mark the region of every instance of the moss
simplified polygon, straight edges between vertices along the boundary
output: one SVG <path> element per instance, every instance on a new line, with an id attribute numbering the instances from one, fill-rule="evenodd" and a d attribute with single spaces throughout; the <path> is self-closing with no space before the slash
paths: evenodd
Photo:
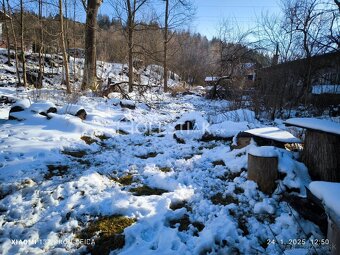
<path id="1" fill-rule="evenodd" d="M 212 162 L 213 166 L 219 166 L 217 165 L 225 166 L 225 164 L 223 160 L 216 160 L 218 161 L 214 161 Z"/>
<path id="2" fill-rule="evenodd" d="M 74 157 L 78 158 L 82 158 L 83 157 L 87 154 L 86 151 L 82 150 L 74 151 L 70 151 L 66 150 L 61 152 L 63 153 L 63 154 Z"/>
<path id="3" fill-rule="evenodd" d="M 178 201 L 176 202 L 172 202 L 169 207 L 170 209 L 175 211 L 176 210 L 183 208 L 186 208 L 188 212 L 189 211 L 191 211 L 192 210 L 190 206 L 188 205 L 187 201 Z"/>
<path id="4" fill-rule="evenodd" d="M 47 181 L 48 180 L 52 178 L 54 176 L 64 176 L 67 172 L 69 168 L 69 166 L 65 165 L 47 165 L 48 171 L 49 172 L 44 175 L 44 177 Z"/>
<path id="5" fill-rule="evenodd" d="M 82 140 L 87 144 L 90 145 L 98 141 L 96 141 L 96 140 L 89 136 L 82 136 L 81 139 Z"/>
<path id="6" fill-rule="evenodd" d="M 152 152 L 148 153 L 144 155 L 135 156 L 141 159 L 145 159 L 157 157 L 156 156 L 159 154 L 155 152 Z"/>
<path id="7" fill-rule="evenodd" d="M 171 220 L 169 222 L 169 226 L 172 228 L 176 228 L 178 225 L 178 229 L 180 232 L 189 230 L 190 225 L 191 225 L 199 232 L 200 232 L 204 229 L 205 225 L 203 223 L 195 221 L 196 222 L 191 222 L 188 215 L 186 214 L 181 217 L 182 218 Z"/>
<path id="8" fill-rule="evenodd" d="M 244 193 L 244 189 L 240 187 L 235 187 L 234 192 L 236 194 L 240 194 Z"/>
<path id="9" fill-rule="evenodd" d="M 214 195 L 211 198 L 212 203 L 216 205 L 218 204 L 223 205 L 227 205 L 233 203 L 238 204 L 238 199 L 230 195 L 225 196 L 224 197 L 222 193 L 218 193 Z"/>
<path id="10" fill-rule="evenodd" d="M 109 137 L 104 134 L 100 135 L 94 135 L 102 141 L 107 140 L 111 137 Z"/>
<path id="11" fill-rule="evenodd" d="M 239 217 L 238 220 L 238 227 L 242 230 L 243 236 L 245 236 L 249 234 L 249 231 L 247 225 L 247 220 L 243 217 Z"/>
<path id="12" fill-rule="evenodd" d="M 97 220 L 90 223 L 78 236 L 81 239 L 90 239 L 94 238 L 95 240 L 94 244 L 89 244 L 88 248 L 91 254 L 101 254 L 105 255 L 110 253 L 110 251 L 122 248 L 125 244 L 125 236 L 122 234 L 125 229 L 137 221 L 134 219 L 119 215 L 113 215 L 111 216 L 102 217 Z"/>
<path id="13" fill-rule="evenodd" d="M 133 176 L 132 174 L 128 174 L 124 176 L 123 176 L 120 178 L 111 178 L 115 181 L 121 184 L 122 185 L 127 186 L 132 184 L 133 182 Z"/>
<path id="14" fill-rule="evenodd" d="M 173 170 L 169 167 L 159 167 L 159 170 L 162 172 L 167 173 L 172 171 Z"/>
<path id="15" fill-rule="evenodd" d="M 167 190 L 156 188 L 152 188 L 146 185 L 138 187 L 134 188 L 131 188 L 130 191 L 131 192 L 136 196 L 143 196 L 158 195 L 162 195 L 164 193 L 168 192 Z"/>
<path id="16" fill-rule="evenodd" d="M 231 172 L 227 172 L 223 175 L 222 176 L 218 176 L 218 178 L 224 181 L 231 181 L 235 179 L 235 178 L 240 176 L 242 172 L 242 171 L 238 172 L 234 172 L 236 173 Z"/>
<path id="17" fill-rule="evenodd" d="M 118 134 L 123 135 L 128 135 L 129 133 L 121 129 L 120 129 L 116 131 Z"/>

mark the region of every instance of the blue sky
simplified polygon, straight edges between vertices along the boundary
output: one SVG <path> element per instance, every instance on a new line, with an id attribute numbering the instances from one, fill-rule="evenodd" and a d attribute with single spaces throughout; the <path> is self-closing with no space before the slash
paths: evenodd
<path id="1" fill-rule="evenodd" d="M 223 19 L 228 19 L 232 21 L 236 21 L 241 28 L 250 28 L 255 26 L 256 19 L 261 16 L 261 12 L 278 13 L 280 12 L 280 6 L 278 0 L 194 0 L 197 9 L 196 13 L 196 17 L 191 28 L 195 31 L 207 36 L 210 40 L 214 35 L 217 35 L 217 30 L 220 23 Z"/>

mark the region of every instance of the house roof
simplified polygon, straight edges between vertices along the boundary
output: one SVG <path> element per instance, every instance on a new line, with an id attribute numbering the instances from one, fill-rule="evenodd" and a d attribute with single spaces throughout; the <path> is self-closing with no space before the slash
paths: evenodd
<path id="1" fill-rule="evenodd" d="M 12 18 L 7 14 L 6 14 L 2 11 L 0 9 L 0 21 L 10 20 Z"/>
<path id="2" fill-rule="evenodd" d="M 340 94 L 340 85 L 315 85 L 313 86 L 312 87 L 312 94 L 316 95 L 325 94 Z"/>

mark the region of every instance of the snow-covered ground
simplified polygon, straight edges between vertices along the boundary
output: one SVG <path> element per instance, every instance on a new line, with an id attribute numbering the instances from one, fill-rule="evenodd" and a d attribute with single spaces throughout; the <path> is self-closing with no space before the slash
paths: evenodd
<path id="1" fill-rule="evenodd" d="M 253 143 L 242 149 L 231 149 L 232 137 L 239 132 L 252 128 L 263 127 L 249 110 L 238 110 L 221 114 L 229 103 L 225 101 L 210 101 L 196 95 L 190 95 L 174 98 L 167 94 L 158 96 L 146 95 L 149 103 L 135 102 L 136 109 L 123 108 L 116 94 L 110 99 L 83 96 L 71 102 L 87 110 L 86 120 L 81 120 L 65 109 L 80 109 L 55 95 L 51 89 L 45 99 L 55 104 L 58 111 L 44 116 L 36 112 L 47 103 L 36 104 L 21 112 L 22 121 L 7 120 L 10 106 L 1 106 L 0 112 L 0 254 L 86 254 L 91 248 L 98 249 L 104 234 L 96 232 L 84 239 L 81 234 L 90 228 L 91 224 L 108 216 L 120 215 L 133 219 L 134 223 L 123 228 L 124 242 L 117 248 L 114 243 L 116 239 L 104 245 L 114 254 L 309 254 L 316 249 L 321 255 L 327 252 L 326 246 L 314 247 L 308 240 L 324 238 L 317 226 L 299 216 L 280 196 L 287 190 L 294 190 L 301 196 L 305 195 L 304 186 L 310 182 L 306 167 L 296 159 L 296 153 L 272 147 L 279 159 L 279 169 L 282 177 L 278 182 L 277 188 L 271 196 L 260 192 L 255 182 L 247 180 L 247 152 L 258 147 Z M 0 87 L 0 93 L 17 99 L 21 97 L 12 87 Z M 186 121 L 194 121 L 193 130 L 175 130 L 175 126 Z M 201 140 L 204 133 L 224 138 L 220 140 Z M 307 241 L 303 244 L 291 241 L 299 239 Z"/>

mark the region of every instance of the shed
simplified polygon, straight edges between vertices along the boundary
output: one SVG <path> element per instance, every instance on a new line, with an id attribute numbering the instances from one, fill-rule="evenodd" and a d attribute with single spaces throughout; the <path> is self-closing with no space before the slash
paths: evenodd
<path id="1" fill-rule="evenodd" d="M 340 182 L 340 157 L 339 159 L 340 151 L 340 124 L 330 120 L 311 118 L 293 118 L 288 120 L 284 123 L 289 126 L 294 126 L 306 129 L 304 144 L 304 149 L 302 153 L 302 160 L 309 169 L 309 173 L 313 180 L 317 180 L 335 182 Z"/>

